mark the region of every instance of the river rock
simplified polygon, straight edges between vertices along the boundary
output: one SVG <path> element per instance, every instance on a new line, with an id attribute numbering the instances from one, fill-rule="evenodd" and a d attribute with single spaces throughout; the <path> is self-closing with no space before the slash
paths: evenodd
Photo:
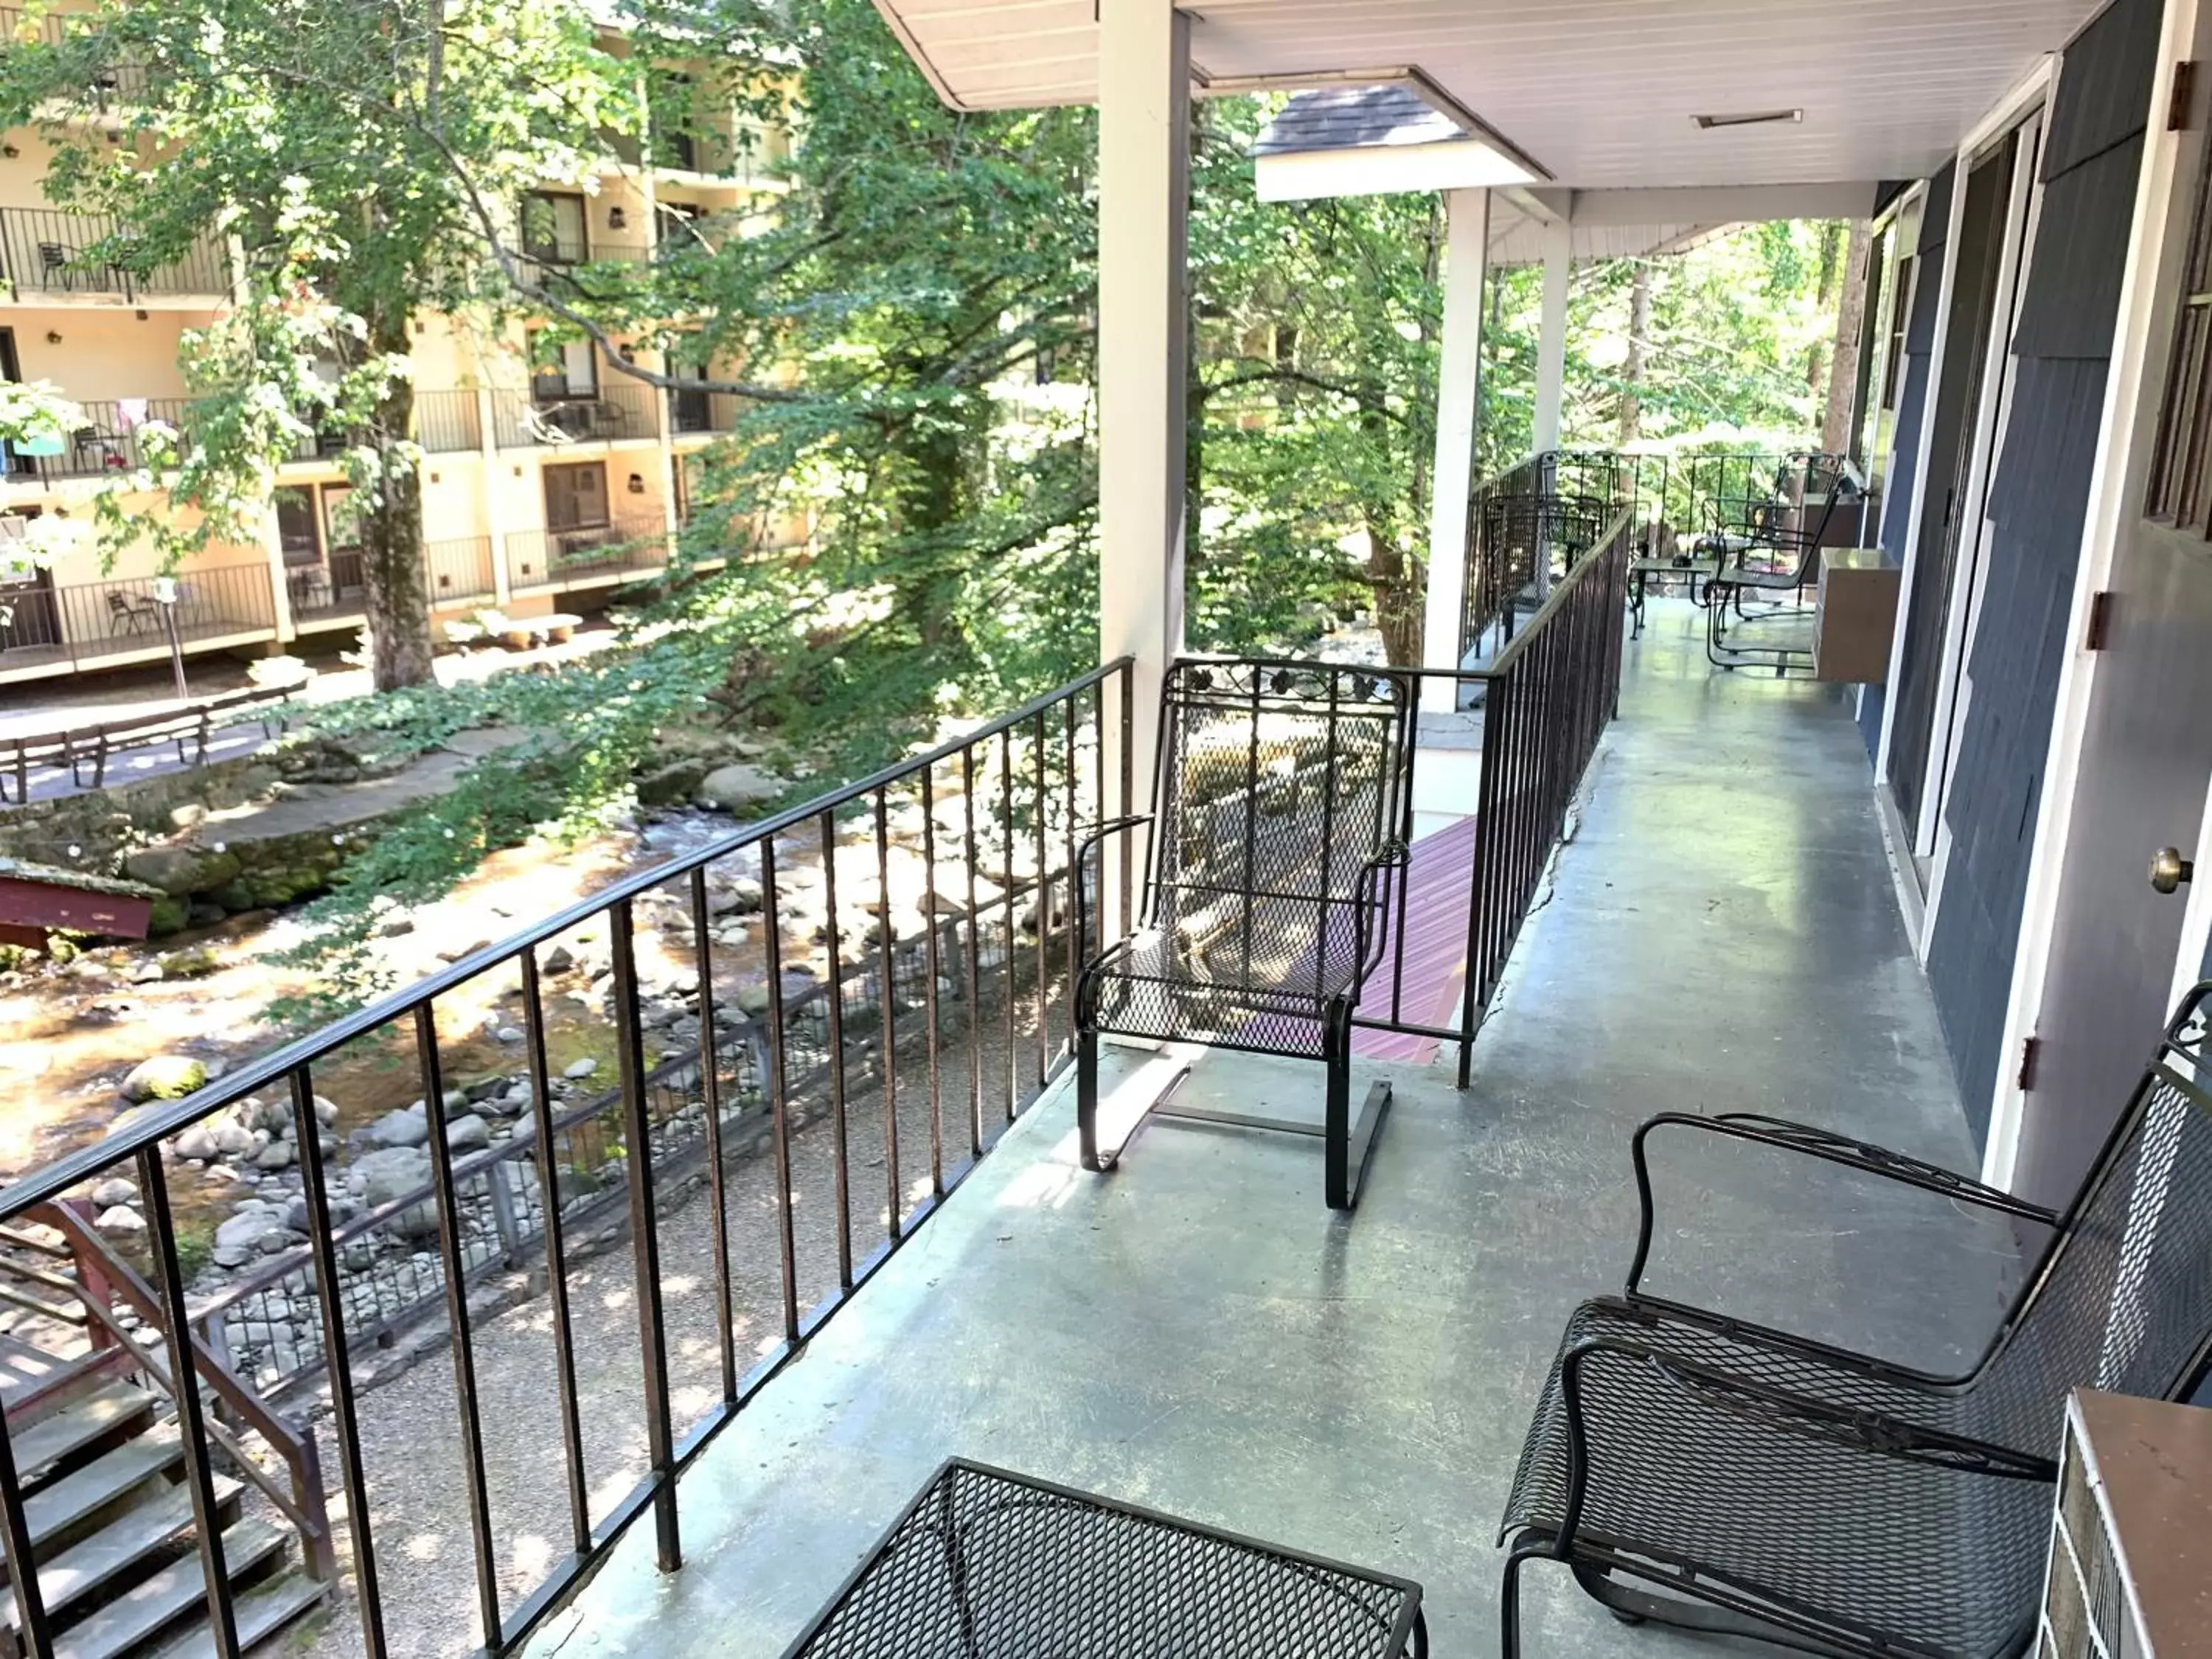
<path id="1" fill-rule="evenodd" d="M 570 1063 L 564 1070 L 563 1076 L 574 1081 L 590 1077 L 597 1071 L 599 1063 L 596 1058 L 590 1056 L 584 1056 Z"/>
<path id="2" fill-rule="evenodd" d="M 790 787 L 787 781 L 759 768 L 743 762 L 719 767 L 706 775 L 692 793 L 695 803 L 704 808 L 740 815 L 769 805 L 781 797 Z"/>
<path id="3" fill-rule="evenodd" d="M 540 961 L 543 973 L 550 975 L 565 973 L 574 966 L 576 958 L 573 951 L 564 945 L 556 945 L 545 953 Z"/>
<path id="4" fill-rule="evenodd" d="M 447 1145 L 455 1153 L 481 1149 L 489 1146 L 491 1137 L 489 1126 L 486 1120 L 473 1114 L 465 1114 L 450 1120 L 446 1126 Z"/>
<path id="5" fill-rule="evenodd" d="M 138 1197 L 139 1188 L 134 1182 L 120 1177 L 111 1177 L 98 1183 L 92 1188 L 89 1196 L 94 1205 L 103 1210 L 131 1203 Z"/>
<path id="6" fill-rule="evenodd" d="M 240 875 L 243 866 L 240 858 L 226 850 L 191 846 L 159 846 L 139 849 L 125 857 L 123 872 L 131 878 L 157 888 L 168 896 L 181 896 L 208 892 L 230 884 Z"/>
<path id="7" fill-rule="evenodd" d="M 428 1141 L 428 1133 L 426 1114 L 418 1102 L 415 1107 L 389 1112 L 373 1123 L 367 1131 L 367 1138 L 377 1146 L 390 1149 L 417 1148 Z"/>
<path id="8" fill-rule="evenodd" d="M 183 1055 L 164 1054 L 151 1056 L 139 1063 L 125 1079 L 118 1090 L 125 1100 L 135 1105 L 151 1100 L 182 1099 L 203 1086 L 208 1079 L 208 1071 L 203 1061 Z"/>
<path id="9" fill-rule="evenodd" d="M 255 1155 L 254 1161 L 257 1167 L 264 1170 L 276 1170 L 289 1167 L 295 1161 L 296 1152 L 292 1141 L 274 1138 Z"/>
<path id="10" fill-rule="evenodd" d="M 336 1103 L 325 1097 L 318 1095 L 313 1097 L 313 1109 L 318 1122 L 324 1127 L 329 1127 L 335 1123 L 339 1113 L 339 1108 Z"/>
<path id="11" fill-rule="evenodd" d="M 428 1184 L 431 1174 L 430 1156 L 418 1146 L 393 1146 L 367 1154 L 356 1161 L 350 1173 L 361 1182 L 361 1196 L 368 1207 L 376 1207 L 416 1192 Z"/>
<path id="12" fill-rule="evenodd" d="M 118 1204 L 104 1210 L 96 1217 L 94 1224 L 102 1234 L 112 1236 L 142 1234 L 147 1231 L 148 1224 L 137 1212 L 126 1205 Z"/>
<path id="13" fill-rule="evenodd" d="M 232 1116 L 227 1115 L 214 1119 L 209 1126 L 216 1147 L 224 1156 L 242 1157 L 256 1153 L 260 1146 L 252 1129 Z"/>
<path id="14" fill-rule="evenodd" d="M 280 1237 L 285 1231 L 280 1218 L 261 1207 L 241 1211 L 218 1226 L 214 1241 L 217 1251 L 241 1251 L 249 1255 L 264 1248 L 263 1241 L 273 1234 Z"/>

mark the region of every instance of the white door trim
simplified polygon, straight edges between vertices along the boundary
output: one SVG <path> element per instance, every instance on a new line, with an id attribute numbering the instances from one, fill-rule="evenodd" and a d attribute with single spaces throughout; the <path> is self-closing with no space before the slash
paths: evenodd
<path id="1" fill-rule="evenodd" d="M 1875 763 L 1876 782 L 1887 788 L 1887 775 L 1921 535 L 1921 526 L 1928 497 L 1929 471 L 1936 404 L 1942 391 L 1942 369 L 1955 282 L 1959 239 L 1963 221 L 1968 167 L 1965 157 L 1954 156 L 1936 311 L 1918 428 L 1914 436 L 1916 464 L 1908 513 L 1903 527 L 1902 566 L 1899 581 L 1900 598 L 1894 621 L 1889 659 L 1888 694 L 1886 697 Z M 1916 273 L 1915 291 L 1929 274 L 1922 269 Z"/>
<path id="2" fill-rule="evenodd" d="M 2181 236 L 2169 247 L 2166 228 L 2176 194 L 2194 182 L 2175 178 L 2179 139 L 2159 118 L 2169 101 L 2174 64 L 2190 54 L 2196 31 L 2197 0 L 2166 0 L 2145 141 L 2123 276 L 2114 350 L 2106 392 L 2075 583 L 2038 812 L 1982 1172 L 1984 1182 L 2008 1189 L 2014 1178 L 2023 1109 L 2018 1062 L 2026 1038 L 2033 1032 L 2045 985 L 2097 660 L 2083 646 L 2091 597 L 2108 582 L 2122 526 L 2133 514 L 2155 423 L 2170 341 L 2170 308 L 2160 301 L 2178 283 Z"/>

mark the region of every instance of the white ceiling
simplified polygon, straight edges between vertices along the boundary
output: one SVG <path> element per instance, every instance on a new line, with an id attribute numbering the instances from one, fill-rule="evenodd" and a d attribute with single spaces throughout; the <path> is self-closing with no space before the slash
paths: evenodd
<path id="1" fill-rule="evenodd" d="M 1213 79 L 1416 66 L 1568 185 L 1580 188 L 1776 183 L 1918 177 L 1927 173 L 2043 54 L 2058 49 L 2100 7 L 2098 0 L 1195 0 L 1192 38 L 1194 64 Z M 1096 0 L 875 0 L 947 100 L 976 109 L 1091 102 L 1096 92 Z M 1698 112 L 1802 107 L 1803 122 L 1705 131 L 1691 120 Z"/>

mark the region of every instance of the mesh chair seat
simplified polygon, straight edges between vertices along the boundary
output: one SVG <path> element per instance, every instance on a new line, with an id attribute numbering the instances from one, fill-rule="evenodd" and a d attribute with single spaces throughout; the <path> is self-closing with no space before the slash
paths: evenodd
<path id="1" fill-rule="evenodd" d="M 1322 1015 L 1329 1002 L 1353 988 L 1360 969 L 1355 932 L 1349 926 L 1331 927 L 1319 951 L 1295 933 L 1252 937 L 1241 925 L 1202 947 L 1151 928 L 1133 939 L 1125 951 L 1099 963 L 1096 1029 L 1120 1034 L 1322 1058 L 1324 1054 Z"/>
<path id="2" fill-rule="evenodd" d="M 1517 1538 L 1504 1600 L 1508 1654 L 1518 1652 L 1517 1576 L 1522 1561 L 1545 1556 L 1572 1563 L 1585 1589 L 1620 1609 L 1702 1628 L 1772 1636 L 1778 1625 L 1837 1650 L 1865 1654 L 2012 1655 L 2032 1626 L 2065 1395 L 2081 1386 L 2159 1398 L 2190 1398 L 2212 1364 L 2212 1095 L 2204 1085 L 2211 982 L 2191 992 L 2069 1209 L 2057 1215 L 1923 1162 L 1814 1127 L 1747 1115 L 1661 1114 L 1632 1142 L 1644 1215 L 1626 1297 L 1586 1304 L 1573 1317 L 1532 1425 L 1504 1523 Z M 1913 1379 L 1880 1362 L 1646 1296 L 1637 1288 L 1656 1221 L 1644 1141 L 1655 1129 L 1750 1139 L 1915 1187 L 1936 1199 L 2030 1218 L 2051 1230 L 2040 1261 L 1973 1365 L 1953 1380 Z M 1624 1574 L 1666 1586 L 1665 1606 L 1615 1583 Z M 1682 1616 L 1683 1596 L 1708 1604 Z"/>
<path id="3" fill-rule="evenodd" d="M 1576 1529 L 1577 1557 L 1601 1567 L 1610 1559 L 1652 1568 L 1662 1581 L 1686 1565 L 1745 1597 L 1909 1654 L 1990 1656 L 2011 1651 L 2033 1613 L 2050 1511 L 2050 1488 L 2038 1479 L 1994 1477 L 1972 1459 L 1901 1450 L 1873 1415 L 1927 1419 L 1933 1443 L 1942 1419 L 1971 1439 L 1978 1409 L 1972 1395 L 1908 1389 L 1821 1360 L 1685 1325 L 1669 1325 L 1661 1337 L 1626 1304 L 1592 1302 L 1575 1314 L 1546 1387 L 1506 1509 L 1505 1528 L 1557 1534 L 1568 1501 L 1569 1431 L 1561 1378 L 1567 1354 L 1587 1348 L 1577 1376 L 1587 1473 Z M 1835 1419 L 1797 1413 L 1778 1402 L 1789 1396 L 1841 1408 Z M 1711 1384 L 1705 1371 L 1773 1391 Z"/>

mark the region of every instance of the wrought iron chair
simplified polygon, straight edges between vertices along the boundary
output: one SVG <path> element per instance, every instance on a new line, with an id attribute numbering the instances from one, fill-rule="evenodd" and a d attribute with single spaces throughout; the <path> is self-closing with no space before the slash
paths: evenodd
<path id="1" fill-rule="evenodd" d="M 1517 1578 L 1529 1559 L 1563 1560 L 1585 1590 L 1623 1618 L 1759 1638 L 1822 1654 L 1999 1656 L 2024 1652 L 2034 1629 L 2064 1396 L 2076 1386 L 2185 1399 L 2212 1367 L 2212 1085 L 2205 1043 L 2209 981 L 2190 994 L 2075 1199 L 2058 1215 L 1942 1169 L 1814 1128 L 1760 1117 L 1662 1115 L 1640 1127 L 1632 1144 L 1643 1222 L 1625 1296 L 1586 1302 L 1571 1319 L 1523 1449 L 1500 1534 L 1513 1540 L 1500 1603 L 1504 1653 L 1518 1654 Z M 1958 1376 L 1933 1375 L 1645 1294 L 1638 1288 L 1654 1226 L 1644 1141 L 1662 1127 L 1705 1132 L 1788 1149 L 2052 1231 L 2038 1265 L 1973 1365 Z"/>
<path id="2" fill-rule="evenodd" d="M 1141 920 L 1133 933 L 1086 959 L 1076 988 L 1079 1117 L 1083 1167 L 1096 1172 L 1112 1169 L 1140 1115 L 1113 1146 L 1102 1146 L 1097 1127 L 1099 1036 L 1109 1033 L 1316 1059 L 1327 1066 L 1326 1112 L 1318 1132 L 1312 1124 L 1154 1102 L 1146 1114 L 1320 1135 L 1324 1143 L 1325 1197 L 1331 1208 L 1352 1207 L 1390 1096 L 1387 1083 L 1373 1085 L 1354 1123 L 1349 1102 L 1352 1016 L 1382 949 L 1388 907 L 1401 897 L 1410 808 L 1414 691 L 1412 678 L 1380 669 L 1274 659 L 1179 659 L 1164 676 L 1153 813 L 1101 824 L 1079 850 L 1085 870 L 1107 837 L 1152 825 Z M 1077 882 L 1079 938 L 1088 951 L 1088 877 Z"/>
<path id="3" fill-rule="evenodd" d="M 1712 544 L 1723 550 L 1705 587 L 1708 658 L 1717 667 L 1771 666 L 1777 674 L 1811 667 L 1810 643 L 1744 644 L 1729 641 L 1730 611 L 1741 623 L 1752 616 L 1746 611 L 1746 596 L 1758 596 L 1767 606 L 1754 621 L 1802 614 L 1802 591 L 1818 581 L 1820 550 L 1838 510 L 1856 499 L 1860 489 L 1845 457 L 1821 453 L 1790 457 L 1771 499 L 1741 504 L 1741 518 L 1724 528 L 1717 508 Z"/>

